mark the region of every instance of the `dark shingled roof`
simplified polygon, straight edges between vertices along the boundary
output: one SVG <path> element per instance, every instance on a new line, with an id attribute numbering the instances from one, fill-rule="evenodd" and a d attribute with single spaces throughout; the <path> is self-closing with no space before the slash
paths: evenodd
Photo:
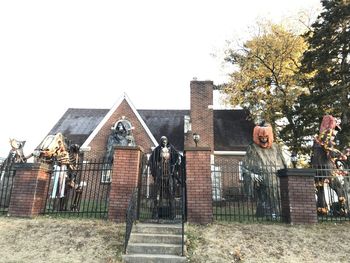
<path id="1" fill-rule="evenodd" d="M 184 115 L 190 115 L 190 110 L 138 110 L 140 115 L 148 127 L 155 138 L 159 143 L 161 136 L 166 136 L 171 144 L 179 151 L 184 151 Z"/>
<path id="2" fill-rule="evenodd" d="M 247 112 L 242 110 L 214 110 L 214 137 L 215 151 L 244 151 L 249 143 L 252 141 L 252 133 L 254 126 L 252 122 L 247 120 Z M 178 151 L 184 151 L 184 115 L 190 115 L 190 110 L 138 110 L 138 112 L 150 130 L 156 140 L 159 141 L 161 136 L 167 136 L 170 142 Z M 49 134 L 55 134 L 60 132 L 66 136 L 72 143 L 76 143 L 82 145 L 89 136 L 102 120 L 110 109 L 77 109 L 69 108 L 54 127 L 52 129 Z"/>
<path id="3" fill-rule="evenodd" d="M 55 134 L 59 132 L 63 134 L 73 143 L 77 144 L 82 145 L 88 137 L 102 120 L 107 113 L 108 113 L 109 109 L 77 109 L 69 108 L 54 127 L 52 129 L 48 134 Z"/>
<path id="4" fill-rule="evenodd" d="M 252 121 L 247 120 L 248 113 L 243 110 L 214 110 L 214 139 L 215 151 L 244 151 L 248 145 L 252 140 L 254 125 Z"/>

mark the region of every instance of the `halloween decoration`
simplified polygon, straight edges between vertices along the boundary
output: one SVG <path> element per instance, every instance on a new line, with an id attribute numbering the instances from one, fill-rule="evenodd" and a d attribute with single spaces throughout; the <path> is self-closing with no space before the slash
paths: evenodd
<path id="1" fill-rule="evenodd" d="M 155 219 L 163 218 L 164 219 L 174 219 L 175 213 L 175 187 L 177 183 L 180 183 L 180 178 L 178 178 L 178 169 L 181 161 L 181 157 L 177 150 L 169 143 L 167 137 L 162 136 L 160 140 L 160 144 L 153 150 L 149 160 L 149 164 L 154 183 L 153 200 L 153 206 L 152 217 Z"/>
<path id="2" fill-rule="evenodd" d="M 343 216 L 348 214 L 348 203 L 347 205 L 348 196 L 345 185 L 344 176 L 348 175 L 346 170 L 344 170 L 344 164 L 347 159 L 347 154 L 342 153 L 340 150 L 336 149 L 336 138 L 337 134 L 341 129 L 340 124 L 340 120 L 330 115 L 325 115 L 322 120 L 320 127 L 319 134 L 315 136 L 313 148 L 313 155 L 311 161 L 313 167 L 317 169 L 317 176 L 315 182 L 318 214 L 323 215 L 331 214 L 336 215 Z M 327 197 L 331 192 L 335 193 L 336 205 L 330 204 Z M 328 188 L 328 192 L 324 190 Z"/>
<path id="3" fill-rule="evenodd" d="M 272 128 L 270 124 L 263 123 L 256 126 L 253 131 L 253 143 L 250 144 L 246 150 L 246 154 L 242 162 L 242 175 L 244 182 L 244 193 L 250 198 L 256 201 L 256 216 L 265 216 L 272 217 L 272 219 L 276 218 L 280 213 L 279 202 L 278 204 L 279 196 L 277 170 L 285 168 L 287 165 L 282 153 L 281 148 L 274 141 Z"/>

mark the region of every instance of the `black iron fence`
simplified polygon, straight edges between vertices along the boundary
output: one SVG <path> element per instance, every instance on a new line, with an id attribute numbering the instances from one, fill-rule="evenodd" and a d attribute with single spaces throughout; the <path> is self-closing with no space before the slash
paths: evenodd
<path id="1" fill-rule="evenodd" d="M 108 206 L 112 168 L 112 163 L 101 160 L 84 160 L 78 167 L 74 174 L 74 178 L 69 178 L 66 166 L 62 166 L 54 165 L 50 178 L 44 214 L 65 217 L 89 217 L 106 219 L 108 214 Z"/>
<path id="2" fill-rule="evenodd" d="M 9 206 L 10 204 L 11 195 L 13 184 L 15 174 L 15 170 L 13 169 L 13 165 L 5 165 L 0 164 L 0 215 L 7 215 Z"/>
<path id="3" fill-rule="evenodd" d="M 211 166 L 212 185 L 213 213 L 214 219 L 228 221 L 281 221 L 281 209 L 279 179 L 277 176 L 277 168 L 273 166 L 256 167 L 255 169 L 249 170 L 241 166 L 239 162 L 235 162 L 225 160 L 217 162 Z"/>
<path id="4" fill-rule="evenodd" d="M 349 201 L 350 193 L 350 186 L 349 169 L 342 168 L 338 169 L 330 168 L 328 167 L 316 168 L 315 185 L 315 189 L 316 207 L 319 221 L 350 221 Z"/>
<path id="5" fill-rule="evenodd" d="M 146 160 L 142 166 L 139 187 L 138 219 L 141 221 L 157 222 L 161 221 L 165 222 L 166 221 L 175 222 L 173 221 L 181 222 L 184 216 L 185 207 L 185 191 L 186 193 L 185 184 L 186 179 L 185 172 L 185 162 L 183 158 L 181 163 L 173 170 L 173 174 L 167 175 L 168 174 L 162 175 L 158 178 L 153 177 L 150 171 L 150 168 Z"/>

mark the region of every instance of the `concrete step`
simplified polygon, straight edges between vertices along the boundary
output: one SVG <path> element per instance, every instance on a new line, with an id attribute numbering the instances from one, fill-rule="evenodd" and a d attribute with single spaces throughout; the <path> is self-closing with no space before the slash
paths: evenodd
<path id="1" fill-rule="evenodd" d="M 154 243 L 173 244 L 181 244 L 182 242 L 182 235 L 180 234 L 175 234 L 177 235 L 171 234 L 164 234 L 146 233 L 131 233 L 130 239 L 129 242 L 136 243 Z"/>
<path id="2" fill-rule="evenodd" d="M 125 255 L 122 255 L 122 258 L 123 262 L 128 263 L 183 263 L 187 262 L 187 261 L 186 257 L 171 255 L 162 255 L 142 254 L 129 254 Z"/>
<path id="3" fill-rule="evenodd" d="M 154 254 L 175 255 L 181 255 L 182 251 L 182 246 L 180 245 L 168 244 L 164 244 L 158 243 L 160 244 L 144 243 L 129 243 L 127 249 L 127 253 L 130 254 Z"/>
<path id="4" fill-rule="evenodd" d="M 133 232 L 136 233 L 149 233 L 168 234 L 181 234 L 182 232 L 182 225 L 180 224 L 161 224 L 143 223 L 139 223 L 133 226 Z"/>

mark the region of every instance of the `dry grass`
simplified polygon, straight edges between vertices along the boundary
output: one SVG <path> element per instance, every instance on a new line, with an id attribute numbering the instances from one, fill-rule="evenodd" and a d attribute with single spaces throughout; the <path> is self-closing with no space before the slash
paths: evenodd
<path id="1" fill-rule="evenodd" d="M 74 263 L 82 262 L 87 263 L 113 263 L 120 262 L 124 239 L 124 227 L 123 225 L 101 220 L 79 219 L 55 219 L 43 217 L 39 217 L 34 219 L 25 219 L 0 217 L 0 262 L 13 263 L 39 263 L 43 262 Z"/>
<path id="2" fill-rule="evenodd" d="M 350 262 L 350 246 L 348 240 L 350 233 L 350 222 L 345 222 L 341 223 L 322 223 L 315 225 L 300 225 L 294 226 L 278 223 L 279 224 L 257 223 L 216 223 L 205 226 L 187 225 L 188 245 L 188 252 L 189 262 L 197 263 L 202 262 L 210 263 L 249 262 L 313 262 L 317 263 L 322 262 Z"/>
<path id="3" fill-rule="evenodd" d="M 348 240 L 350 232 L 350 223 L 325 223 L 309 226 L 293 226 L 277 223 L 221 223 L 218 222 L 204 226 L 186 224 L 187 244 L 189 262 L 198 263 L 265 262 L 350 262 L 350 246 Z M 109 221 L 85 219 L 58 219 L 43 217 L 28 219 L 0 217 L 0 262 L 9 263 L 42 263 L 46 262 L 69 263 L 83 262 L 88 263 L 114 263 L 121 262 L 124 238 L 124 224 L 116 224 Z"/>

